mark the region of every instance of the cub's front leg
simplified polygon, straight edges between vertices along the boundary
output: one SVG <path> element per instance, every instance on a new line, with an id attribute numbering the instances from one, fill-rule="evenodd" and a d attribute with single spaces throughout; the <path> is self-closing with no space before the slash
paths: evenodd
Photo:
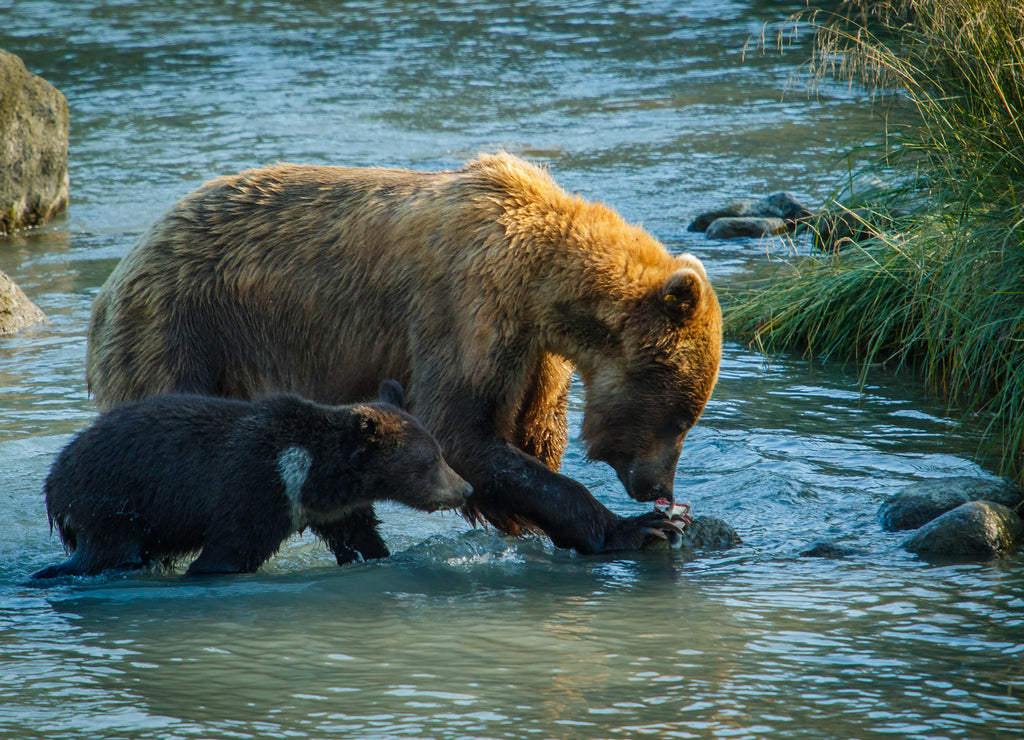
<path id="1" fill-rule="evenodd" d="M 383 539 L 378 532 L 379 520 L 371 506 L 352 512 L 340 519 L 331 522 L 311 525 L 310 530 L 323 540 L 334 554 L 339 565 L 387 557 L 390 553 Z"/>

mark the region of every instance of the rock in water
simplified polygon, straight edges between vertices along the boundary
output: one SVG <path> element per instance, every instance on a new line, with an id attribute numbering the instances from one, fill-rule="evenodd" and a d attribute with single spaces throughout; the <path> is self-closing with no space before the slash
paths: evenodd
<path id="1" fill-rule="evenodd" d="M 807 220 L 813 215 L 810 210 L 797 201 L 793 195 L 787 192 L 780 192 L 771 195 L 760 202 L 763 216 L 779 218 L 785 221 L 791 230 L 798 224 Z"/>
<path id="2" fill-rule="evenodd" d="M 716 220 L 723 218 L 745 217 L 754 215 L 758 211 L 759 201 L 752 199 L 743 199 L 727 203 L 723 208 L 698 215 L 688 227 L 688 231 L 697 232 L 704 232 Z"/>
<path id="3" fill-rule="evenodd" d="M 40 77 L 28 72 L 20 58 L 0 49 L 0 235 L 42 223 L 67 207 L 69 191 L 68 150 L 69 111 L 65 96 Z"/>
<path id="4" fill-rule="evenodd" d="M 941 515 L 916 531 L 902 546 L 909 551 L 925 557 L 944 558 L 964 557 L 989 559 L 1006 556 L 1015 550 L 1024 535 L 1024 523 L 1013 510 L 1000 504 L 983 501 L 971 501 Z"/>
<path id="5" fill-rule="evenodd" d="M 683 532 L 681 545 L 682 549 L 699 550 L 725 550 L 742 544 L 742 540 L 734 528 L 725 522 L 716 518 L 707 516 L 700 516 L 695 518 Z"/>
<path id="6" fill-rule="evenodd" d="M 820 541 L 815 543 L 809 548 L 799 553 L 799 557 L 814 557 L 828 559 L 837 559 L 864 554 L 864 551 L 857 548 L 842 545 L 832 542 L 824 541 Z"/>
<path id="7" fill-rule="evenodd" d="M 968 477 L 955 477 L 943 479 L 925 480 L 908 486 L 894 495 L 879 508 L 878 516 L 883 528 L 889 531 L 915 529 L 969 501 L 985 500 L 1013 508 L 1022 502 L 1022 493 L 1002 481 Z"/>
<path id="8" fill-rule="evenodd" d="M 29 325 L 45 321 L 46 317 L 42 310 L 32 302 L 14 282 L 4 273 L 0 270 L 0 335 L 12 334 Z"/>
<path id="9" fill-rule="evenodd" d="M 786 223 L 780 218 L 730 217 L 715 219 L 708 227 L 706 231 L 706 238 L 720 240 L 742 238 L 756 238 L 767 237 L 784 234 L 788 231 Z"/>
<path id="10" fill-rule="evenodd" d="M 758 200 L 752 199 L 745 199 L 729 202 L 723 208 L 698 215 L 688 227 L 688 231 L 707 232 L 708 238 L 725 239 L 767 236 L 795 230 L 812 217 L 812 213 L 795 199 L 790 193 L 780 192 Z M 711 227 L 718 221 L 734 219 L 736 223 L 731 226 L 727 224 L 720 224 L 713 231 Z M 780 232 L 775 221 L 782 221 L 783 228 Z"/>

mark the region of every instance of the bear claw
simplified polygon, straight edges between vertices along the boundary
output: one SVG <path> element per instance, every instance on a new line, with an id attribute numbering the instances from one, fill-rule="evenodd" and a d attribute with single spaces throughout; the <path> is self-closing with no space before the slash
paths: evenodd
<path id="1" fill-rule="evenodd" d="M 606 533 L 603 551 L 642 549 L 651 545 L 668 542 L 670 545 L 677 540 L 681 541 L 682 529 L 679 522 L 669 519 L 664 512 L 658 510 L 632 517 L 619 519 Z"/>

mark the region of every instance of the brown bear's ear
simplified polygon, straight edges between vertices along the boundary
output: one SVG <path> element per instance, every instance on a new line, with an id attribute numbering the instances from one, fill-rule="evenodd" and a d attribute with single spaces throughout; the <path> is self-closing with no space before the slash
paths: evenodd
<path id="1" fill-rule="evenodd" d="M 700 304 L 703 290 L 703 281 L 700 275 L 694 270 L 690 268 L 681 268 L 668 277 L 659 292 L 659 299 L 665 311 L 672 317 L 683 318 L 690 316 Z"/>
<path id="2" fill-rule="evenodd" d="M 400 383 L 394 380 L 386 380 L 381 383 L 378 396 L 380 401 L 393 405 L 403 410 L 406 410 L 404 391 Z"/>

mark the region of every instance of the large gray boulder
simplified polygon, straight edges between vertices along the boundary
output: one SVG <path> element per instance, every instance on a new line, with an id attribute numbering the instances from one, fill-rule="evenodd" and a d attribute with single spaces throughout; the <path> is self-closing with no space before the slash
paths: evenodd
<path id="1" fill-rule="evenodd" d="M 943 514 L 971 501 L 983 500 L 1001 504 L 1011 508 L 1018 506 L 1024 497 L 1020 491 L 1001 481 L 969 477 L 953 477 L 940 479 L 930 479 L 909 485 L 894 495 L 879 508 L 878 517 L 884 529 L 894 531 L 919 528 Z"/>
<path id="2" fill-rule="evenodd" d="M 20 288 L 4 273 L 0 270 L 0 335 L 12 334 L 29 325 L 47 320 L 44 314 L 32 301 L 28 299 Z"/>
<path id="3" fill-rule="evenodd" d="M 1006 556 L 1014 551 L 1024 537 L 1024 521 L 1011 509 L 1002 505 L 985 501 L 972 501 L 961 505 L 933 520 L 916 531 L 902 546 L 907 550 L 927 558 L 974 558 L 989 559 Z"/>
<path id="4" fill-rule="evenodd" d="M 0 49 L 0 235 L 42 223 L 67 207 L 69 193 L 68 150 L 69 112 L 65 96 L 43 79 L 27 71 L 21 59 Z"/>

